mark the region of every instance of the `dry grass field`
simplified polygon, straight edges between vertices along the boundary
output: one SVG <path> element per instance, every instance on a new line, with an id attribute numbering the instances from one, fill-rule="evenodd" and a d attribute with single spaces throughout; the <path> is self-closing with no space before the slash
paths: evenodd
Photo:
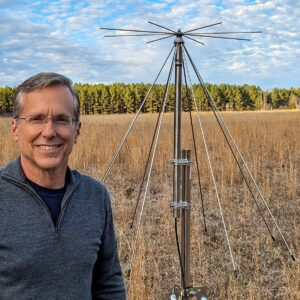
<path id="1" fill-rule="evenodd" d="M 272 240 L 262 220 L 213 116 L 211 113 L 201 113 L 204 128 L 215 174 L 233 251 L 238 269 L 238 278 L 234 278 L 232 267 L 202 140 L 196 115 L 193 115 L 197 144 L 208 232 L 204 232 L 199 189 L 197 182 L 195 163 L 193 167 L 192 200 L 192 276 L 194 285 L 205 286 L 210 299 L 300 299 L 300 111 L 288 112 L 254 112 L 222 113 L 224 118 L 285 237 L 296 259 L 292 260 L 266 210 L 260 206 L 276 240 Z M 163 123 L 141 227 L 136 253 L 130 278 L 125 277 L 128 299 L 169 299 L 169 295 L 174 285 L 180 282 L 179 264 L 175 241 L 173 213 L 169 206 L 172 201 L 172 168 L 170 161 L 173 157 L 173 114 L 166 114 Z M 137 222 L 129 229 L 157 115 L 148 114 L 140 116 L 112 169 L 105 183 L 111 195 L 120 256 L 124 272 L 128 269 Z M 82 116 L 82 135 L 70 159 L 70 166 L 101 180 L 102 176 L 134 115 L 113 115 L 111 116 Z M 19 153 L 10 133 L 10 120 L 3 117 L 0 121 L 0 165 L 4 165 Z M 191 132 L 188 114 L 183 114 L 182 149 L 193 149 Z"/>

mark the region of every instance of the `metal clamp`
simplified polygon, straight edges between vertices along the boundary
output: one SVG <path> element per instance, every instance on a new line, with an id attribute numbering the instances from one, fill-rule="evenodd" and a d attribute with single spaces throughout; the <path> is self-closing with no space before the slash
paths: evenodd
<path id="1" fill-rule="evenodd" d="M 170 205 L 171 208 L 177 209 L 181 208 L 186 209 L 190 208 L 193 205 L 190 203 L 181 201 L 179 202 L 171 202 Z"/>
<path id="2" fill-rule="evenodd" d="M 178 159 L 172 159 L 171 162 L 172 165 L 188 165 L 193 163 L 193 161 L 191 160 L 189 160 L 185 158 L 182 158 Z"/>

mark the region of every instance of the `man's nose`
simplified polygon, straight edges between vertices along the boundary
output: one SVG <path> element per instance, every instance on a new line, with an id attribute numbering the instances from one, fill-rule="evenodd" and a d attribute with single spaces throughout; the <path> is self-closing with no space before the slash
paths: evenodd
<path id="1" fill-rule="evenodd" d="M 47 118 L 46 117 L 45 122 L 43 126 L 42 132 L 43 136 L 50 137 L 56 136 L 55 124 L 52 118 Z"/>

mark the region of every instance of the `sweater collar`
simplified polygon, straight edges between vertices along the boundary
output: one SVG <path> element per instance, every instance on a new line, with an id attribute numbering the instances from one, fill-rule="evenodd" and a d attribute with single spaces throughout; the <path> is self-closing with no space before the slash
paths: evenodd
<path id="1" fill-rule="evenodd" d="M 25 174 L 21 165 L 20 157 L 19 155 L 16 159 L 8 163 L 6 167 L 3 168 L 3 171 L 2 175 L 3 175 L 21 183 L 26 183 L 27 181 Z M 67 167 L 66 176 L 66 180 L 67 186 L 72 185 L 70 186 L 76 185 L 79 183 L 80 179 L 80 173 Z"/>

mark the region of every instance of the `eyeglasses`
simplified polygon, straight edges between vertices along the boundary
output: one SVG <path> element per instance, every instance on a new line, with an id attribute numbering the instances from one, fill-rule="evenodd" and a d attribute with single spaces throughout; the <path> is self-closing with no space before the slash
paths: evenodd
<path id="1" fill-rule="evenodd" d="M 77 120 L 67 115 L 58 115 L 51 118 L 49 118 L 43 115 L 39 114 L 37 115 L 31 115 L 23 117 L 18 117 L 15 119 L 24 120 L 25 120 L 26 125 L 39 128 L 39 127 L 43 127 L 50 120 L 52 120 L 53 125 L 60 128 L 71 127 L 73 126 L 73 122 L 76 124 Z"/>

